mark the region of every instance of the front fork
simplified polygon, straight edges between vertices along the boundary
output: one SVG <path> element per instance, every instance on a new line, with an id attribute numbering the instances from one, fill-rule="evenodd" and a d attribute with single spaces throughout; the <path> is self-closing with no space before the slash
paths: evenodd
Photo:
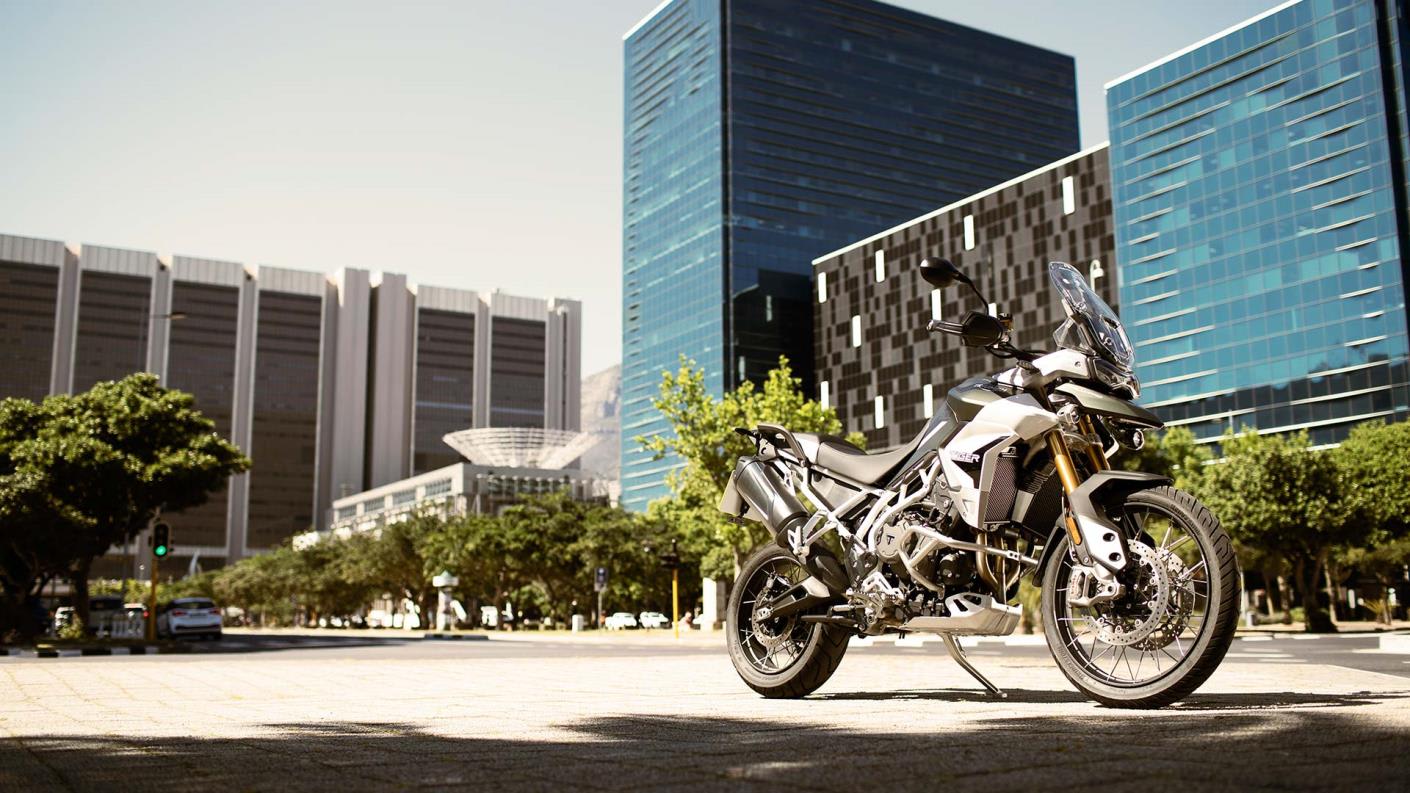
<path id="1" fill-rule="evenodd" d="M 1125 549 L 1119 532 L 1101 531 L 1101 541 L 1084 544 L 1084 535 L 1073 508 L 1064 511 L 1063 519 L 1070 542 L 1069 552 L 1074 562 L 1072 589 L 1080 590 L 1080 594 L 1070 595 L 1069 600 L 1073 605 L 1084 606 L 1110 601 L 1121 596 L 1125 587 L 1117 579 L 1111 565 L 1095 563 L 1092 545 L 1106 546 L 1095 551 L 1106 555 L 1109 561 L 1119 561 L 1124 567 Z M 1046 438 L 1069 506 L 1082 497 L 1079 490 L 1083 483 L 1079 476 L 1069 447 L 1060 428 L 1048 431 Z M 1093 474 L 1108 470 L 1111 466 L 1099 444 L 1089 416 L 1079 417 L 1078 428 L 1086 438 L 1093 439 L 1086 444 L 1085 452 Z"/>

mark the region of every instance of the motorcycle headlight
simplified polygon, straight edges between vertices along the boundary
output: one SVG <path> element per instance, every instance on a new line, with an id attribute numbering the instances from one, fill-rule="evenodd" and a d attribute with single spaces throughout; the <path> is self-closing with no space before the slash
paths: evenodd
<path id="1" fill-rule="evenodd" d="M 1105 385 L 1116 390 L 1124 390 L 1128 392 L 1132 399 L 1138 398 L 1140 394 L 1139 382 L 1134 373 L 1120 368 L 1103 359 L 1095 358 L 1090 359 L 1091 368 L 1096 379 Z"/>

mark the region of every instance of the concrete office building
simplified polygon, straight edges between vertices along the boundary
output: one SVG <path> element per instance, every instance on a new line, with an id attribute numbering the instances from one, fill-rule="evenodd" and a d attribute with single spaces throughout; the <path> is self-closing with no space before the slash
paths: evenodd
<path id="1" fill-rule="evenodd" d="M 1410 125 L 1405 80 L 1407 23 L 1404 4 L 1387 0 L 1301 0 L 1282 5 L 1107 84 L 1117 250 L 1122 267 L 1122 314 L 1136 349 L 1144 403 L 1174 425 L 1188 425 L 1200 439 L 1215 440 L 1228 428 L 1255 427 L 1261 432 L 1309 431 L 1315 443 L 1337 443 L 1357 421 L 1410 416 L 1405 299 L 1410 233 Z"/>
<path id="2" fill-rule="evenodd" d="M 683 354 L 705 369 L 707 385 L 715 394 L 764 376 L 786 354 L 805 381 L 811 381 L 811 259 L 839 246 L 1078 150 L 1073 58 L 871 0 L 667 0 L 625 35 L 622 442 L 623 504 L 638 509 L 665 493 L 664 478 L 676 460 L 653 460 L 635 443 L 635 437 L 669 430 L 652 406 L 664 370 L 675 370 Z"/>
<path id="3" fill-rule="evenodd" d="M 334 499 L 452 464 L 461 458 L 440 439 L 451 431 L 490 426 L 578 430 L 579 415 L 581 312 L 578 301 L 519 297 L 409 284 L 404 275 L 349 269 L 320 273 L 0 235 L 0 396 L 41 397 L 86 389 L 94 383 L 145 370 L 158 374 L 166 385 L 194 393 L 198 407 L 255 462 L 203 507 L 169 517 L 179 562 L 198 552 L 204 565 L 237 559 L 322 524 Z"/>
<path id="4" fill-rule="evenodd" d="M 923 326 L 932 318 L 956 321 L 971 309 L 989 310 L 964 286 L 938 291 L 921 279 L 917 265 L 928 255 L 947 256 L 967 273 L 998 310 L 1013 314 L 1016 344 L 1031 349 L 1052 349 L 1051 334 L 1066 317 L 1046 275 L 1049 261 L 1066 261 L 1087 274 L 1100 294 L 1115 307 L 1117 287 L 1112 255 L 1114 246 L 1106 143 L 1102 144 L 948 205 L 814 260 L 815 374 L 820 402 L 836 408 L 845 430 L 863 432 L 872 451 L 907 443 L 918 434 L 951 387 L 969 377 L 991 373 L 1008 365 L 984 351 L 963 347 L 956 338 L 928 333 Z"/>

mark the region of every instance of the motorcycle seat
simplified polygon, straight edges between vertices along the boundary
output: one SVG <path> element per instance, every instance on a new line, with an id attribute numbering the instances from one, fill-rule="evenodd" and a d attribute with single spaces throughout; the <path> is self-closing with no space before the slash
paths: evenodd
<path id="1" fill-rule="evenodd" d="M 908 444 L 886 452 L 869 453 L 834 435 L 803 433 L 792 433 L 811 463 L 864 484 L 873 485 L 883 482 L 911 455 L 919 441 L 919 437 Z"/>

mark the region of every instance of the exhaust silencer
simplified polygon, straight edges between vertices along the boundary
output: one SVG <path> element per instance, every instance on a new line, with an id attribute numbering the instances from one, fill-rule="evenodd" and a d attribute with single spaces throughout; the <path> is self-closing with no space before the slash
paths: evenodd
<path id="1" fill-rule="evenodd" d="M 754 458 L 742 457 L 733 475 L 733 485 L 744 502 L 757 513 L 757 517 L 774 535 L 776 544 L 788 551 L 794 550 L 787 536 L 792 529 L 800 529 L 809 519 L 809 514 L 791 489 L 787 487 L 773 467 L 767 463 Z M 833 592 L 840 593 L 847 589 L 848 580 L 837 557 L 826 546 L 816 545 L 810 547 L 803 563 L 812 575 L 828 586 Z"/>

